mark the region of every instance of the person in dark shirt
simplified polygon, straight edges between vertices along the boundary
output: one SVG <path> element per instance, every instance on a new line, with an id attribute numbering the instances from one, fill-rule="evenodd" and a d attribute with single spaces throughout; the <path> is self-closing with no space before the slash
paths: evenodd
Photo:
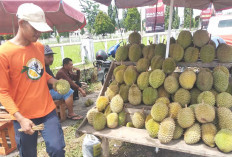
<path id="1" fill-rule="evenodd" d="M 86 93 L 81 87 L 81 83 L 79 82 L 80 76 L 80 69 L 79 69 L 75 67 L 73 67 L 73 64 L 71 59 L 69 58 L 64 58 L 63 61 L 63 67 L 58 71 L 56 75 L 56 79 L 62 79 L 67 80 L 70 84 L 72 89 L 76 91 L 77 94 L 79 90 L 83 97 L 87 96 L 86 95 Z M 74 72 L 75 71 L 77 72 Z"/>
<path id="2" fill-rule="evenodd" d="M 76 120 L 83 119 L 83 117 L 78 115 L 74 113 L 73 108 L 73 93 L 74 91 L 70 88 L 69 92 L 67 94 L 63 95 L 60 94 L 56 91 L 53 88 L 50 84 L 48 84 L 49 90 L 51 95 L 54 101 L 55 100 L 59 100 L 64 99 L 65 102 L 67 106 L 68 110 L 68 118 L 73 119 L 71 120 Z M 53 54 L 55 54 L 48 45 L 45 45 L 44 49 L 46 50 L 44 51 L 45 57 L 45 66 L 46 72 L 50 75 L 55 78 L 54 75 L 49 66 L 52 65 L 54 59 Z"/>

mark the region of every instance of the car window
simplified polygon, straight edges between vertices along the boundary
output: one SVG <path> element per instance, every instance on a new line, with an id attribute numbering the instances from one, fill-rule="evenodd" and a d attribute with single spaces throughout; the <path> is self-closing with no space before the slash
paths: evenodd
<path id="1" fill-rule="evenodd" d="M 229 20 L 223 20 L 219 21 L 218 27 L 220 28 L 225 27 L 232 27 L 232 19 L 227 19 Z"/>

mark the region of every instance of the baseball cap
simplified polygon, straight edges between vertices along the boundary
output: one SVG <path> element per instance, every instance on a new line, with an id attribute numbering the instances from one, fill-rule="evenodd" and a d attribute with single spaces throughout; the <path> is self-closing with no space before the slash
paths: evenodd
<path id="1" fill-rule="evenodd" d="M 53 52 L 51 48 L 47 45 L 45 45 L 44 48 L 44 54 L 46 55 L 53 54 L 57 54 Z"/>
<path id="2" fill-rule="evenodd" d="M 20 19 L 30 22 L 28 23 L 37 30 L 41 32 L 43 32 L 52 31 L 52 30 L 46 22 L 44 11 L 38 6 L 32 3 L 25 3 L 21 5 L 18 8 L 16 16 Z"/>

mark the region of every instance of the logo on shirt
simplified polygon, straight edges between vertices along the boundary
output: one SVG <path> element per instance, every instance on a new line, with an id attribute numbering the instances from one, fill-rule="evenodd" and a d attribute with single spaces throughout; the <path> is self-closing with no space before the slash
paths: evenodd
<path id="1" fill-rule="evenodd" d="M 23 68 L 21 72 L 22 73 L 26 72 L 27 75 L 29 79 L 33 80 L 37 80 L 42 77 L 44 71 L 43 66 L 39 60 L 35 58 L 30 59 L 27 63 L 25 67 L 24 65 Z"/>

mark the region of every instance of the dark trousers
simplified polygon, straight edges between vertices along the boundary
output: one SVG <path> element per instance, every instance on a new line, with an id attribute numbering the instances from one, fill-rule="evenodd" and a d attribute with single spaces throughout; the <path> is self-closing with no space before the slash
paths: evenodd
<path id="1" fill-rule="evenodd" d="M 77 88 L 76 90 L 74 90 L 73 97 L 75 100 L 76 97 L 80 97 L 79 96 Z M 80 87 L 83 85 L 78 81 L 74 82 Z"/>
<path id="2" fill-rule="evenodd" d="M 46 150 L 50 157 L 65 157 L 65 153 L 64 149 L 65 145 L 63 131 L 55 110 L 54 110 L 46 116 L 41 118 L 33 119 L 31 119 L 35 125 L 40 125 L 38 124 L 44 123 L 44 130 L 40 131 L 44 139 L 46 146 Z M 16 121 L 14 121 L 14 123 L 15 137 L 18 149 L 20 153 L 20 157 L 37 157 L 37 143 L 38 131 L 37 131 L 32 135 L 25 134 L 24 132 L 19 132 L 18 129 L 21 128 L 20 124 Z"/>

